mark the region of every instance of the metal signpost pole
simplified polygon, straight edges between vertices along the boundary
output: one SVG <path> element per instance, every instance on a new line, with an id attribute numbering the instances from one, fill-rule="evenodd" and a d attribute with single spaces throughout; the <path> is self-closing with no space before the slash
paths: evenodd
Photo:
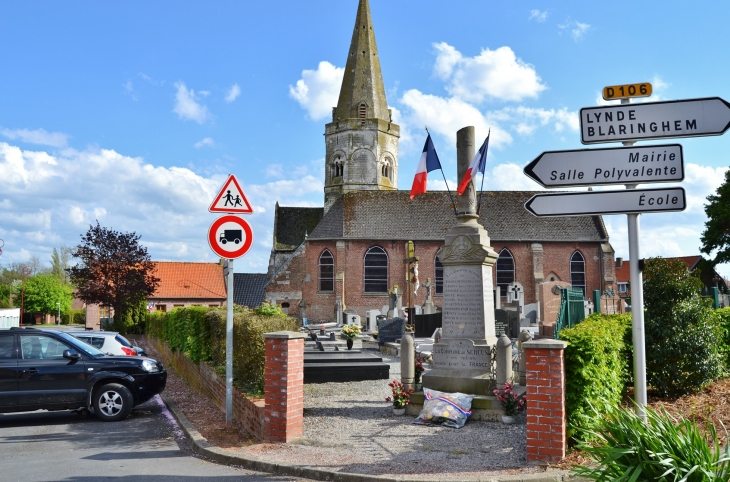
<path id="1" fill-rule="evenodd" d="M 226 424 L 230 426 L 233 422 L 233 329 L 233 284 L 234 280 L 233 269 L 233 258 L 227 261 L 227 306 L 226 329 Z"/>
<path id="2" fill-rule="evenodd" d="M 637 415 L 646 422 L 647 420 L 645 408 L 647 404 L 646 374 L 645 336 L 644 321 L 643 284 L 642 272 L 639 268 L 640 255 L 639 234 L 639 213 L 627 214 L 630 270 L 632 318 L 632 334 L 634 349 L 633 359 L 634 363 L 634 391 Z M 626 189 L 636 189 L 637 184 L 627 184 Z M 621 104 L 630 104 L 631 98 L 621 100 Z M 621 143 L 625 146 L 633 146 L 635 141 Z"/>

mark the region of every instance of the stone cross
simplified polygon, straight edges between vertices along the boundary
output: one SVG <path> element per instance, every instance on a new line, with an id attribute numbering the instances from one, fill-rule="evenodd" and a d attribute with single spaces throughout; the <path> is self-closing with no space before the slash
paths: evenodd
<path id="1" fill-rule="evenodd" d="M 507 302 L 518 302 L 518 313 L 522 316 L 524 304 L 524 290 L 521 284 L 517 282 L 513 282 L 508 285 L 507 292 Z"/>
<path id="2" fill-rule="evenodd" d="M 426 282 L 424 283 L 424 287 L 426 290 L 426 302 L 431 301 L 431 288 L 433 285 L 431 281 L 431 278 L 427 278 Z"/>
<path id="3" fill-rule="evenodd" d="M 397 317 L 402 316 L 403 312 L 402 301 L 402 291 L 398 285 L 394 285 L 389 292 L 389 301 L 390 309 L 393 313 L 392 317 Z"/>
<path id="4" fill-rule="evenodd" d="M 431 281 L 431 278 L 427 278 L 426 282 L 423 284 L 426 289 L 426 300 L 422 306 L 423 314 L 432 314 L 436 313 L 436 307 L 433 302 L 431 294 L 431 288 L 433 285 Z"/>

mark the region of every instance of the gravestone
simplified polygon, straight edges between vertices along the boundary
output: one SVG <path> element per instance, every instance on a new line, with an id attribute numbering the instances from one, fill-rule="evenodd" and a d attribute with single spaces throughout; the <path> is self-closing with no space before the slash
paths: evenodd
<path id="1" fill-rule="evenodd" d="M 505 310 L 501 309 L 497 309 L 495 312 L 495 334 L 500 337 L 502 334 L 506 334 L 510 337 L 509 328 L 509 313 Z"/>
<path id="2" fill-rule="evenodd" d="M 378 328 L 378 345 L 381 346 L 387 343 L 394 342 L 402 337 L 405 332 L 405 326 L 406 322 L 405 318 L 398 317 L 379 321 L 377 322 Z"/>
<path id="3" fill-rule="evenodd" d="M 377 317 L 382 313 L 377 310 L 369 310 L 366 315 L 367 325 L 367 332 L 373 332 L 377 330 L 377 323 L 376 325 Z"/>
<path id="4" fill-rule="evenodd" d="M 402 302 L 402 291 L 398 285 L 394 285 L 388 292 L 389 298 L 389 304 L 388 317 L 391 318 L 402 317 L 404 313 Z"/>
<path id="5" fill-rule="evenodd" d="M 507 290 L 507 303 L 517 303 L 518 308 L 517 310 L 520 319 L 524 317 L 524 290 L 522 285 L 518 282 L 513 282 L 508 285 Z"/>
<path id="6" fill-rule="evenodd" d="M 422 310 L 424 315 L 429 315 L 437 312 L 436 307 L 432 300 L 431 289 L 432 285 L 431 278 L 427 278 L 426 283 L 424 283 L 424 287 L 426 290 L 426 300 L 422 306 Z"/>
<path id="7" fill-rule="evenodd" d="M 335 320 L 338 326 L 341 326 L 343 322 L 343 319 L 342 304 L 341 300 L 337 300 L 335 303 Z"/>
<path id="8" fill-rule="evenodd" d="M 443 277 L 442 338 L 433 348 L 433 369 L 423 376 L 423 386 L 438 391 L 468 393 L 478 395 L 489 395 L 491 383 L 491 349 L 496 343 L 492 271 L 498 257 L 497 253 L 491 248 L 488 233 L 478 222 L 476 192 L 473 180 L 467 184 L 466 192 L 458 198 L 457 224 L 447 231 L 439 258 L 444 267 Z M 472 160 L 475 152 L 473 126 L 457 131 L 458 180 L 462 178 Z"/>

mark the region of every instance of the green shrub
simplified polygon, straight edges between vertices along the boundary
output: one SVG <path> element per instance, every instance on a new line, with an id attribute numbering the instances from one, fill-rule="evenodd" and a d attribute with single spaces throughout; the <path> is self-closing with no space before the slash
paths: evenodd
<path id="1" fill-rule="evenodd" d="M 61 314 L 61 324 L 65 325 L 72 324 L 76 324 L 85 325 L 86 319 L 86 313 L 84 309 L 78 310 L 70 310 Z"/>
<path id="2" fill-rule="evenodd" d="M 600 423 L 598 428 L 586 434 L 585 439 L 598 440 L 598 443 L 579 446 L 596 463 L 593 467 L 580 466 L 573 470 L 575 475 L 598 481 L 626 482 L 659 481 L 718 482 L 730 479 L 730 444 L 723 451 L 717 436 L 715 426 L 708 422 L 709 443 L 694 423 L 681 417 L 676 419 L 663 410 L 659 413 L 646 407 L 647 422 L 643 421 L 632 409 L 614 408 L 605 414 L 593 413 Z"/>
<path id="3" fill-rule="evenodd" d="M 560 330 L 560 339 L 569 343 L 565 351 L 567 436 L 578 439 L 587 430 L 595 428 L 599 422 L 595 416 L 595 410 L 599 413 L 608 412 L 612 406 L 620 404 L 628 380 L 631 355 L 631 343 L 626 341 L 631 337 L 631 315 L 609 315 L 593 314 L 573 327 Z"/>
<path id="4" fill-rule="evenodd" d="M 730 307 L 715 310 L 715 315 L 717 318 L 718 323 L 720 327 L 721 340 L 720 347 L 721 354 L 724 362 L 724 366 L 726 374 L 730 372 Z"/>
<path id="5" fill-rule="evenodd" d="M 708 300 L 702 299 L 699 294 L 701 283 L 697 277 L 688 273 L 685 264 L 679 261 L 654 258 L 647 260 L 644 271 L 645 325 L 647 383 L 662 396 L 676 396 L 695 392 L 721 376 L 723 372 L 722 330 Z"/>

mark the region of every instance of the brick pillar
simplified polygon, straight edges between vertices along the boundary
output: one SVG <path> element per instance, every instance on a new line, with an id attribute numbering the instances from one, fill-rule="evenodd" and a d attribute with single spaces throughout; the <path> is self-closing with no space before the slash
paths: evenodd
<path id="1" fill-rule="evenodd" d="M 264 440 L 271 442 L 281 442 L 286 443 L 292 440 L 303 436 L 303 365 L 304 343 L 305 334 L 294 332 L 283 331 L 264 334 L 265 342 L 265 391 L 264 428 Z"/>
<path id="2" fill-rule="evenodd" d="M 523 343 L 526 356 L 527 420 L 527 461 L 556 462 L 562 460 L 566 453 L 565 373 L 564 360 L 564 351 L 567 345 L 566 341 L 547 339 L 542 339 Z"/>

